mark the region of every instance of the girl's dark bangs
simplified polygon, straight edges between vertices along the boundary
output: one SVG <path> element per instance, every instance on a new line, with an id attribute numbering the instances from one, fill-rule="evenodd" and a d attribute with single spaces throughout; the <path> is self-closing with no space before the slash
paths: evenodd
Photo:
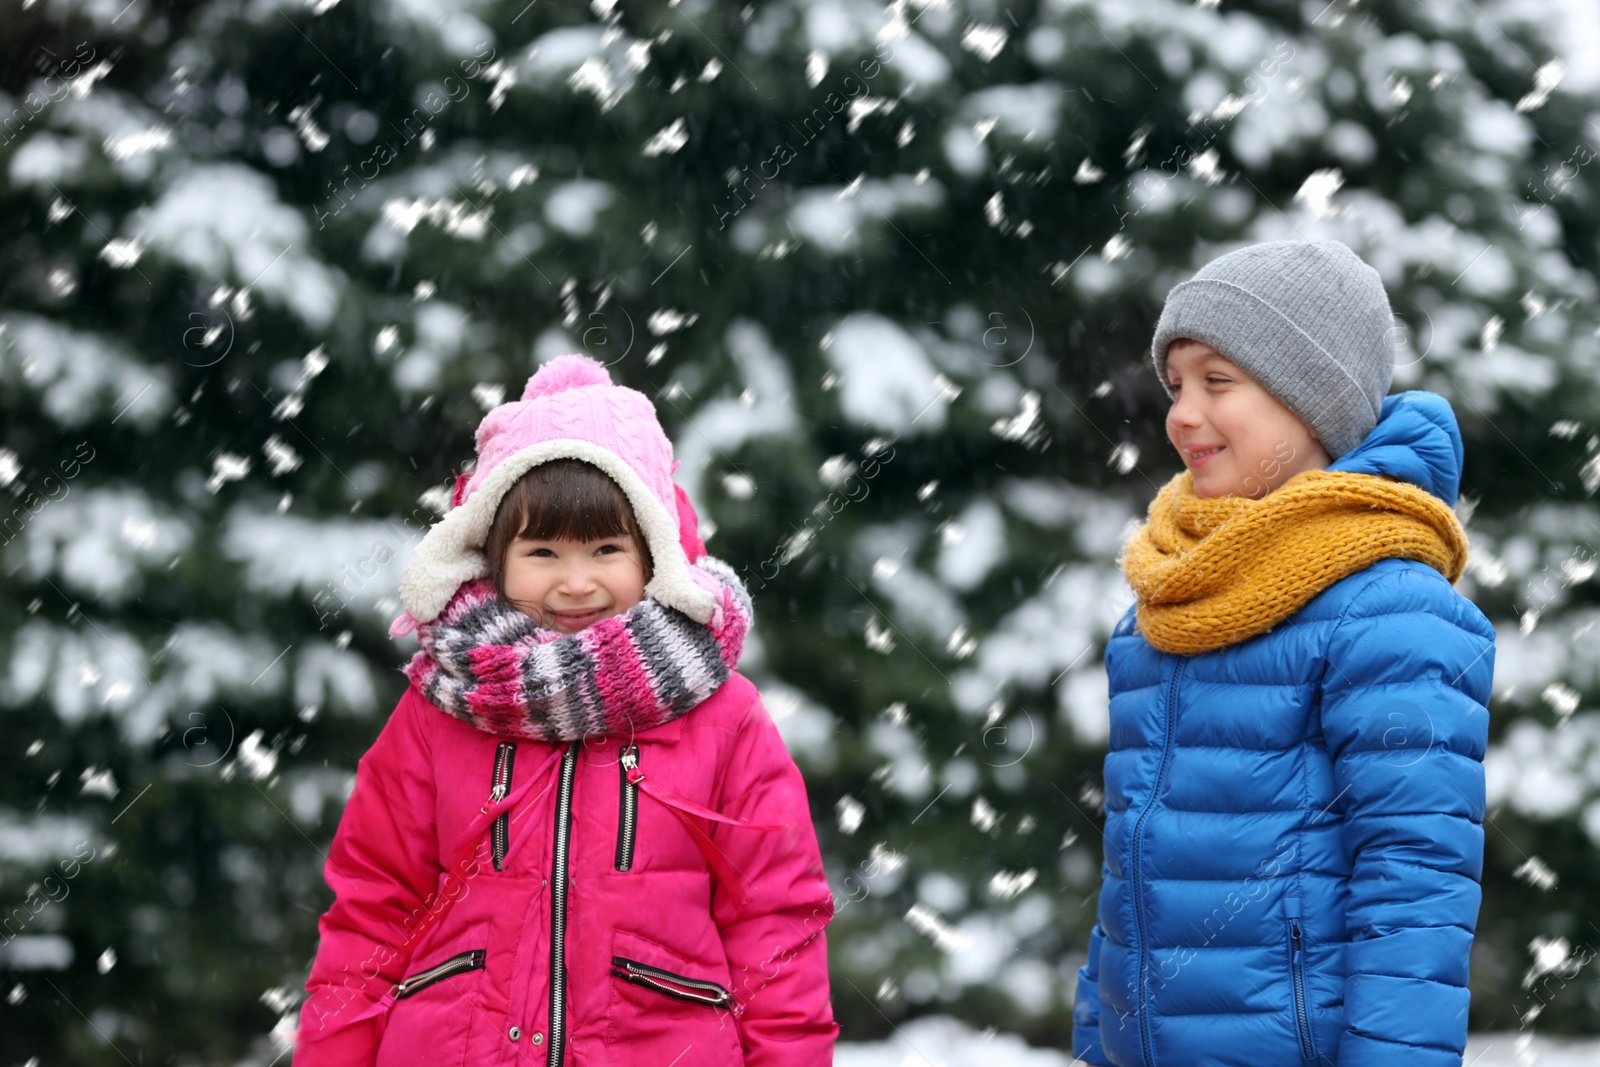
<path id="1" fill-rule="evenodd" d="M 515 536 L 529 539 L 591 541 L 628 534 L 631 512 L 625 495 L 606 475 L 585 464 L 579 470 L 539 471 L 520 481 L 516 495 L 524 517 L 522 527 Z"/>

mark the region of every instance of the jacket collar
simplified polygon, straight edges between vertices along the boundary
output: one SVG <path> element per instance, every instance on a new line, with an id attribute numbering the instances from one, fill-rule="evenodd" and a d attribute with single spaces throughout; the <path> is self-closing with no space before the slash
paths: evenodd
<path id="1" fill-rule="evenodd" d="M 1377 475 L 1403 481 L 1420 487 L 1454 507 L 1458 498 L 1464 451 L 1458 423 L 1447 399 L 1428 391 L 1407 391 L 1385 398 L 1377 424 L 1361 443 L 1328 466 L 1328 470 Z"/>

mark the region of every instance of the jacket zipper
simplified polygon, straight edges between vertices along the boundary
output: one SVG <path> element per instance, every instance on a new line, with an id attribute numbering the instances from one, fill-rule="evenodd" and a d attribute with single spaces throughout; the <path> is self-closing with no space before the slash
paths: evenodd
<path id="1" fill-rule="evenodd" d="M 510 788 L 516 746 L 514 742 L 502 741 L 497 746 L 492 781 L 491 802 L 503 800 Z M 503 812 L 494 821 L 491 828 L 492 867 L 497 871 L 501 870 L 508 847 L 509 831 L 509 812 Z"/>
<path id="2" fill-rule="evenodd" d="M 639 766 L 639 750 L 637 745 L 630 744 L 622 749 L 619 761 L 620 775 L 619 824 L 618 838 L 614 866 L 617 871 L 626 872 L 631 869 L 634 853 L 637 817 L 638 786 L 629 780 L 628 773 Z"/>
<path id="3" fill-rule="evenodd" d="M 552 890 L 551 911 L 551 946 L 548 1066 L 559 1067 L 564 1059 L 565 1037 L 566 976 L 564 942 L 567 920 L 568 886 L 568 865 L 571 827 L 571 805 L 579 743 L 573 741 L 562 759 L 558 794 L 555 807 L 554 847 L 551 875 Z"/>
<path id="4" fill-rule="evenodd" d="M 1305 996 L 1304 973 L 1304 952 L 1302 932 L 1299 919 L 1299 908 L 1295 907 L 1290 917 L 1291 968 L 1294 1001 L 1303 1059 L 1314 1060 L 1315 1054 Z"/>
<path id="5" fill-rule="evenodd" d="M 404 979 L 393 988 L 392 995 L 396 1000 L 402 999 L 444 979 L 464 972 L 481 969 L 485 966 L 485 950 L 477 949 L 463 952 L 451 957 L 432 967 Z"/>
<path id="6" fill-rule="evenodd" d="M 1146 1067 L 1154 1067 L 1153 1044 L 1148 1007 L 1146 1001 L 1148 986 L 1148 941 L 1145 927 L 1143 889 L 1140 871 L 1142 855 L 1142 831 L 1158 799 L 1171 752 L 1177 687 L 1184 665 L 1180 659 L 1175 666 L 1167 696 L 1163 751 L 1150 796 L 1134 827 L 1132 849 L 1133 883 L 1136 897 L 1135 914 L 1140 943 L 1139 988 L 1136 1000 L 1140 1022 L 1140 1033 Z"/>
<path id="7" fill-rule="evenodd" d="M 718 1008 L 729 1009 L 733 1000 L 731 992 L 714 982 L 691 978 L 618 956 L 614 956 L 612 975 L 675 998 Z"/>

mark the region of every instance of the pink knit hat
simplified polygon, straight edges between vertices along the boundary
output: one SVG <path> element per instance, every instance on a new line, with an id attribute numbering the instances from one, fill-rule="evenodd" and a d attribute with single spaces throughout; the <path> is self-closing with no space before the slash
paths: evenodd
<path id="1" fill-rule="evenodd" d="M 694 555 L 703 553 L 686 496 L 672 483 L 673 452 L 649 399 L 637 390 L 615 385 L 603 365 L 582 355 L 562 355 L 544 365 L 529 379 L 520 400 L 501 404 L 487 414 L 476 432 L 478 462 L 475 471 L 457 483 L 453 509 L 427 533 L 407 562 L 400 590 L 409 618 L 402 616 L 390 630 L 397 635 L 440 616 L 462 583 L 488 575 L 483 546 L 500 502 L 512 485 L 533 466 L 568 457 L 590 463 L 612 478 L 625 493 L 650 551 L 654 572 L 644 594 L 703 623 L 710 621 L 717 605 L 715 582 L 689 567 Z"/>

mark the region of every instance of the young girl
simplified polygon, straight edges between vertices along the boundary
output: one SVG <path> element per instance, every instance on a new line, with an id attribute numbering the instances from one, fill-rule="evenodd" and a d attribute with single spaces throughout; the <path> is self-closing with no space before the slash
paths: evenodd
<path id="1" fill-rule="evenodd" d="M 822 930 L 833 911 L 802 779 L 752 684 L 734 670 L 750 620 L 750 600 L 732 570 L 705 554 L 687 498 L 672 483 L 671 447 L 648 400 L 585 357 L 563 356 L 539 369 L 519 400 L 493 409 L 477 430 L 477 470 L 458 479 L 453 509 L 418 545 L 405 570 L 396 636 L 415 628 L 421 648 L 405 671 L 412 684 L 365 757 L 327 859 L 326 878 L 336 898 L 319 923 L 321 943 L 307 983 L 294 1063 L 301 1066 L 496 1064 L 824 1065 L 835 1041 Z"/>
<path id="2" fill-rule="evenodd" d="M 1218 259 L 1169 294 L 1153 340 L 1154 367 L 1172 399 L 1166 433 L 1188 468 L 1163 487 L 1120 560 L 1138 601 L 1109 640 L 1110 750 L 1105 762 L 1105 859 L 1098 911 L 1075 996 L 1073 1053 L 1086 1063 L 1134 1067 L 1333 1065 L 1340 1067 L 1460 1067 L 1467 1033 L 1469 953 L 1479 906 L 1486 737 L 1495 633 L 1479 611 L 1451 588 L 1466 563 L 1467 539 L 1453 512 L 1463 460 L 1460 433 L 1446 400 L 1424 391 L 1390 396 L 1392 315 L 1379 276 L 1340 243 L 1276 242 L 1248 247 Z"/>

